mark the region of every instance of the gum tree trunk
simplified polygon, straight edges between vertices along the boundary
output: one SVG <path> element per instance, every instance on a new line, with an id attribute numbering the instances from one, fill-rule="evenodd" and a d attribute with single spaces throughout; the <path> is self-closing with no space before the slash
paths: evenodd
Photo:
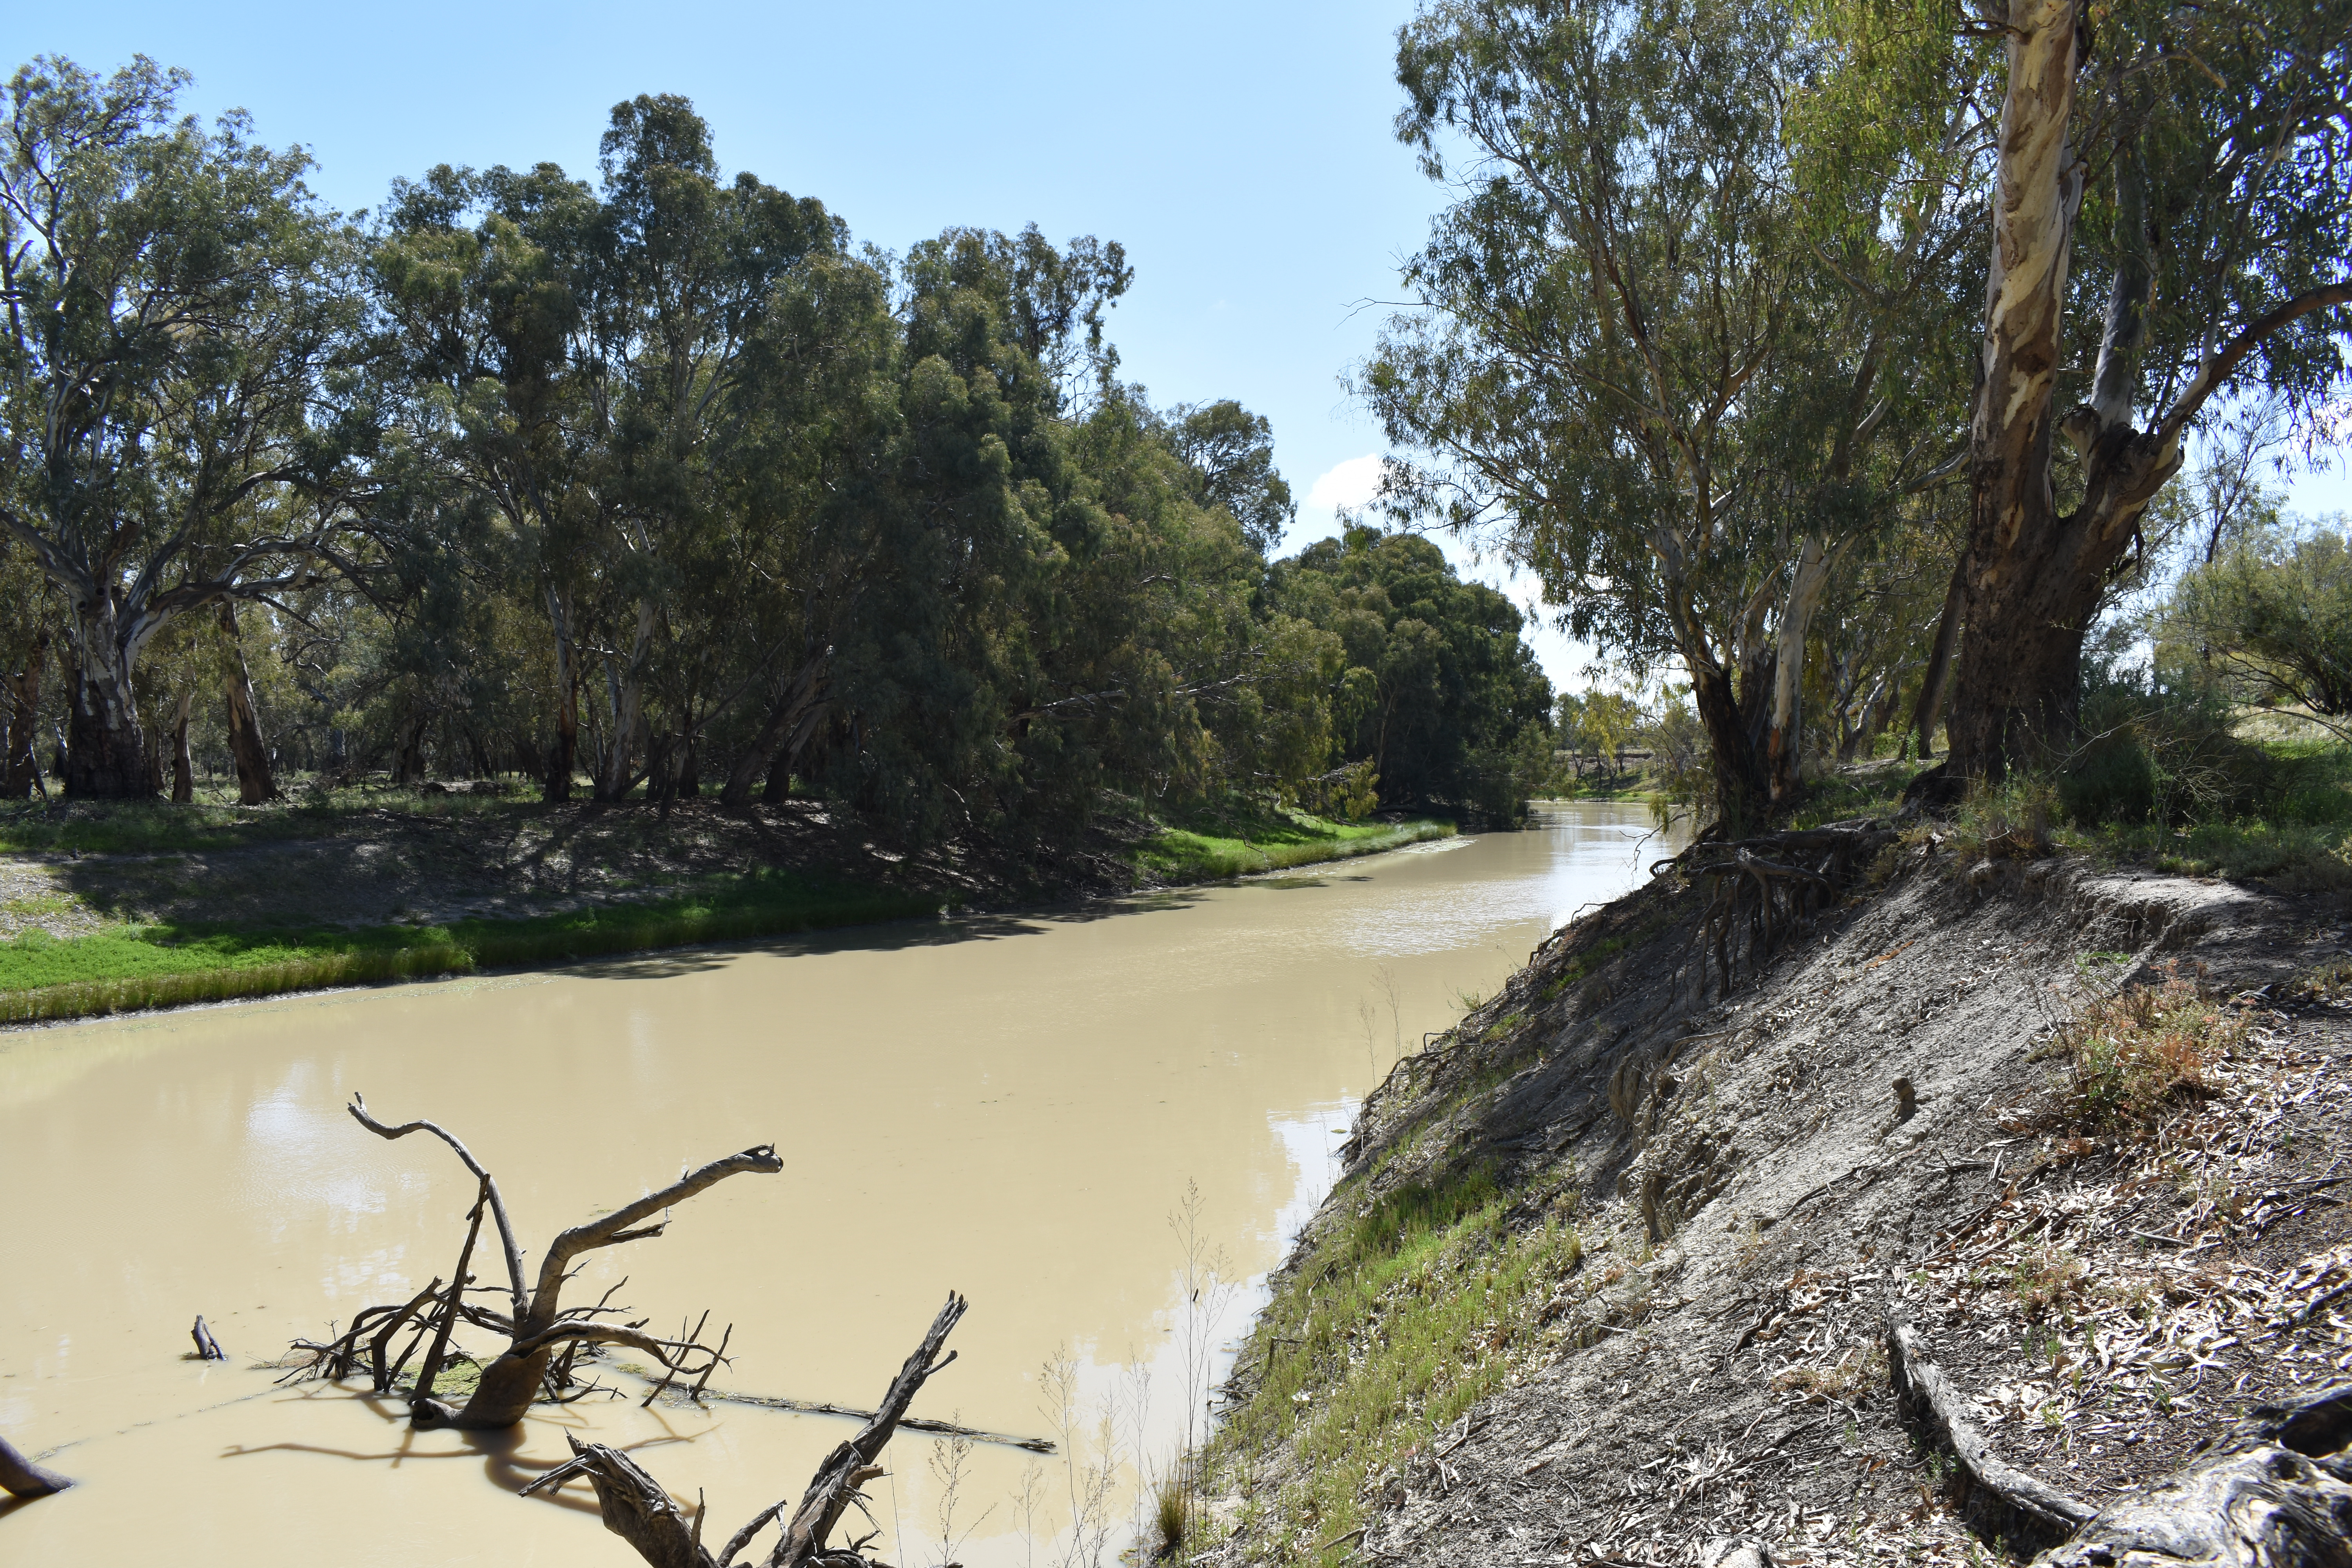
<path id="1" fill-rule="evenodd" d="M 36 744 L 38 718 L 38 695 L 42 667 L 49 647 L 48 634 L 43 631 L 28 651 L 23 669 L 5 678 L 8 710 L 5 759 L 0 757 L 0 798 L 26 799 L 36 789 L 39 766 Z"/>
<path id="2" fill-rule="evenodd" d="M 229 739 L 239 784 L 240 805 L 256 805 L 280 797 L 260 728 L 248 668 L 243 653 L 239 631 L 231 603 L 223 600 L 218 610 L 219 626 L 226 640 L 226 681 Z"/>
<path id="3" fill-rule="evenodd" d="M 2327 283 L 2286 300 L 2207 353 L 2169 405 L 2144 430 L 2134 418 L 2153 274 L 2146 170 L 2137 118 L 2128 110 L 2113 118 L 2116 141 L 2097 161 L 2115 180 L 2114 269 L 2090 400 L 2060 417 L 2053 407 L 2072 246 L 2087 165 L 2067 141 L 2084 44 L 2076 0 L 2011 0 L 2006 22 L 2010 77 L 2000 118 L 1981 372 L 1970 431 L 1971 515 L 1961 605 L 1962 636 L 1949 720 L 1948 789 L 1969 779 L 1998 784 L 2011 768 L 2071 744 L 2076 723 L 2082 645 L 2111 571 L 2129 547 L 2147 505 L 2180 468 L 2186 426 L 2266 341 L 2307 315 L 2352 301 L 2352 283 Z M 2082 463 L 2084 498 L 2073 512 L 2059 513 L 2052 489 L 2053 440 L 2063 434 Z"/>
<path id="4" fill-rule="evenodd" d="M 187 804 L 193 801 L 193 767 L 189 742 L 190 722 L 194 702 L 194 689 L 183 690 L 174 707 L 173 750 L 171 797 L 175 804 Z"/>
<path id="5" fill-rule="evenodd" d="M 76 605 L 73 627 L 73 656 L 69 671 L 66 794 L 77 797 L 144 799 L 157 793 L 148 754 L 148 743 L 138 720 L 131 682 L 131 659 L 120 636 L 111 603 Z"/>
<path id="6" fill-rule="evenodd" d="M 551 588 L 548 595 L 555 658 L 556 718 L 554 740 L 547 756 L 542 797 L 549 803 L 569 802 L 578 752 L 580 670 L 572 637 L 568 598 Z"/>

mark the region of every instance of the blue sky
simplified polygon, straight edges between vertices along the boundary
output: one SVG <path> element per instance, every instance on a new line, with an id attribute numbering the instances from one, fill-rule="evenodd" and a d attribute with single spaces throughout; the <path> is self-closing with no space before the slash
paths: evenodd
<path id="1" fill-rule="evenodd" d="M 1393 137 L 1392 37 L 1411 1 L 1204 0 L 1181 7 L 1026 3 L 861 6 L 775 4 L 318 5 L 110 2 L 18 15 L 7 30 L 10 61 L 55 51 L 102 71 L 140 52 L 194 71 L 193 110 L 247 109 L 265 141 L 310 146 L 320 195 L 345 210 L 377 204 L 392 178 L 445 162 L 481 165 L 554 161 L 588 174 L 612 104 L 641 92 L 684 92 L 711 121 L 721 163 L 828 204 L 862 239 L 897 251 L 952 224 L 1014 230 L 1034 220 L 1057 243 L 1087 232 L 1126 244 L 1137 281 L 1111 319 L 1126 376 L 1163 404 L 1233 396 L 1272 419 L 1280 463 L 1303 501 L 1293 546 L 1330 531 L 1332 504 L 1362 500 L 1376 475 L 1379 430 L 1339 390 L 1339 374 L 1370 349 L 1402 255 L 1415 247 L 1443 197 Z M 1579 685 L 1582 658 L 1559 634 L 1529 629 L 1554 682 Z M 2352 487 L 2339 471 L 2295 487 L 2305 510 L 2352 510 Z M 1526 604 L 1528 587 L 1476 569 Z"/>

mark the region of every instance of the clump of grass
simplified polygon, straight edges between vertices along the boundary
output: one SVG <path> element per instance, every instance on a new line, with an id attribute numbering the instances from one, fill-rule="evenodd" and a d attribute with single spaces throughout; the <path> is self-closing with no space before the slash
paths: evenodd
<path id="1" fill-rule="evenodd" d="M 2011 1290 L 2029 1319 L 2036 1318 L 2073 1292 L 2080 1289 L 2086 1275 L 2085 1266 L 2078 1256 L 2059 1247 L 2044 1245 L 2024 1249 L 2013 1268 Z"/>
<path id="2" fill-rule="evenodd" d="M 1348 1533 L 1361 1522 L 1375 1477 L 1402 1470 L 1416 1449 L 1501 1385 L 1513 1371 L 1590 1329 L 1570 1316 L 1597 1281 L 1570 1281 L 1583 1258 L 1581 1236 L 1555 1214 L 1516 1229 L 1507 1221 L 1510 1200 L 1486 1169 L 1473 1169 L 1401 1187 L 1325 1235 L 1263 1316 L 1252 1349 L 1267 1358 L 1251 1399 L 1231 1410 L 1210 1451 L 1213 1467 L 1291 1441 L 1299 1476 L 1274 1502 L 1276 1554 L 1285 1562 L 1334 1563 L 1346 1555 Z"/>
<path id="3" fill-rule="evenodd" d="M 1262 821 L 1231 826 L 1247 837 L 1229 837 L 1175 826 L 1165 827 L 1133 852 L 1136 866 L 1170 881 L 1224 880 L 1253 874 L 1380 853 L 1414 843 L 1453 837 L 1453 824 L 1425 820 L 1396 826 L 1339 823 L 1298 812 Z"/>
<path id="4" fill-rule="evenodd" d="M 2207 1069 L 2236 1049 L 2247 1032 L 2245 1021 L 2206 994 L 2193 980 L 2169 964 L 2165 979 L 2157 985 L 2132 986 L 2095 1001 L 2058 1036 L 2057 1046 L 2069 1063 L 2068 1108 L 2075 1121 L 2104 1131 L 2149 1127 L 2179 1099 L 2205 1094 Z"/>
<path id="5" fill-rule="evenodd" d="M 1181 1551 L 1184 1542 L 1189 1508 L 1183 1479 L 1177 1471 L 1172 1470 L 1158 1481 L 1153 1497 L 1152 1527 L 1155 1547 L 1152 1554 L 1155 1560 L 1173 1560 Z"/>
<path id="6" fill-rule="evenodd" d="M 2058 791 L 2049 779 L 2032 775 L 2018 775 L 1998 787 L 1972 790 L 1953 821 L 1949 838 L 1958 856 L 1955 865 L 1963 869 L 1981 859 L 2035 858 L 2052 852 L 2053 826 L 2059 809 Z"/>

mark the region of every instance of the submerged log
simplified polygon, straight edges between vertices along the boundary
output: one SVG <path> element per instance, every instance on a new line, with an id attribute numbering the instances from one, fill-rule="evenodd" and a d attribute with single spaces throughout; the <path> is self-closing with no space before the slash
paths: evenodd
<path id="1" fill-rule="evenodd" d="M 894 1380 L 879 1407 L 856 1435 L 837 1447 L 822 1464 L 761 1568 L 846 1568 L 869 1562 L 863 1550 L 874 1533 L 837 1549 L 827 1545 L 843 1515 L 853 1506 L 864 1510 L 863 1484 L 884 1473 L 876 1462 L 924 1384 L 956 1358 L 952 1352 L 940 1354 L 946 1339 L 966 1310 L 965 1299 L 952 1293 Z M 522 1488 L 522 1496 L 558 1488 L 575 1477 L 590 1481 L 606 1528 L 625 1540 L 652 1568 L 732 1568 L 755 1538 L 782 1514 L 789 1498 L 770 1505 L 736 1531 L 715 1557 L 702 1543 L 702 1510 L 698 1507 L 690 1524 L 683 1510 L 652 1477 L 623 1451 L 573 1438 L 572 1460 Z"/>
<path id="2" fill-rule="evenodd" d="M 0 1489 L 19 1499 L 36 1499 L 68 1489 L 75 1484 L 71 1479 L 40 1466 L 26 1457 L 4 1437 L 0 1437 Z"/>

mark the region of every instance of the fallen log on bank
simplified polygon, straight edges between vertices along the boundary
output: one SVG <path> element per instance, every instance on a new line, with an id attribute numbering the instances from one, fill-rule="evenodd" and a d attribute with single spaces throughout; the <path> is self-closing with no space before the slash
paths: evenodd
<path id="1" fill-rule="evenodd" d="M 390 1126 L 374 1119 L 356 1093 L 348 1110 L 362 1126 L 389 1141 L 424 1131 L 445 1142 L 478 1180 L 477 1198 L 455 1268 L 446 1287 L 438 1279 L 407 1302 L 364 1308 L 341 1335 L 325 1342 L 298 1341 L 292 1349 L 307 1357 L 284 1381 L 347 1377 L 366 1359 L 375 1393 L 390 1394 L 419 1346 L 428 1347 L 408 1396 L 413 1426 L 484 1430 L 514 1426 L 538 1399 L 564 1401 L 577 1354 L 601 1345 L 624 1345 L 649 1355 L 672 1375 L 703 1378 L 724 1361 L 723 1347 L 703 1343 L 698 1332 L 669 1341 L 644 1332 L 644 1321 L 614 1322 L 625 1310 L 610 1305 L 611 1291 L 593 1307 L 563 1307 L 561 1297 L 577 1259 L 589 1251 L 663 1235 L 667 1221 L 642 1224 L 735 1173 L 778 1173 L 783 1163 L 772 1145 L 761 1145 L 712 1162 L 660 1190 L 557 1236 L 541 1260 L 534 1287 L 526 1289 L 523 1256 L 495 1180 L 457 1137 L 430 1121 Z M 481 1366 L 479 1381 L 462 1408 L 435 1397 L 435 1387 L 450 1357 L 451 1335 L 460 1321 L 507 1336 L 506 1349 Z M 486 1215 L 495 1222 L 508 1277 L 504 1290 L 476 1289 L 469 1268 Z M 405 1329 L 411 1337 L 397 1360 L 386 1363 L 391 1342 Z M 506 1296 L 506 1311 L 466 1298 L 484 1293 Z"/>
<path id="2" fill-rule="evenodd" d="M 1994 1510 L 2017 1519 L 2039 1540 L 2064 1534 L 2092 1519 L 2094 1508 L 2000 1460 L 1969 1413 L 1966 1399 L 1927 1354 L 1914 1327 L 1899 1319 L 1890 1319 L 1885 1340 L 1891 1379 L 1899 1407 L 1927 1429 L 1933 1439 L 1955 1456 L 1976 1502 L 1990 1500 Z"/>
<path id="3" fill-rule="evenodd" d="M 2096 1509 L 1999 1459 L 1968 1412 L 1967 1400 L 1927 1355 L 1911 1325 L 1890 1319 L 1886 1346 L 1894 1387 L 1902 1408 L 1958 1459 L 1969 1496 L 1964 1500 L 1983 1524 L 2021 1527 L 2043 1541 L 2063 1537 L 2033 1559 L 2032 1568 L 2352 1568 L 2352 1382 L 2336 1382 L 2280 1404 L 2258 1405 L 2177 1474 Z"/>
<path id="4" fill-rule="evenodd" d="M 2339 1381 L 2283 1404 L 2258 1405 L 2182 1472 L 2104 1508 L 2062 1544 L 2038 1555 L 2032 1568 L 2345 1568 L 2352 1560 L 2352 1386 Z"/>
<path id="5" fill-rule="evenodd" d="M 879 1535 L 879 1528 L 844 1547 L 830 1547 L 829 1539 L 850 1507 L 866 1511 L 862 1485 L 884 1473 L 876 1462 L 923 1384 L 955 1359 L 955 1352 L 941 1353 L 945 1340 L 967 1309 L 964 1299 L 951 1292 L 918 1347 L 903 1365 L 878 1408 L 856 1435 L 837 1447 L 824 1460 L 760 1568 L 869 1568 L 864 1548 Z M 585 1479 L 593 1489 L 605 1528 L 623 1537 L 652 1568 L 732 1568 L 751 1542 L 781 1515 L 789 1499 L 779 1500 L 739 1528 L 715 1557 L 702 1543 L 703 1511 L 698 1506 L 690 1523 L 679 1506 L 648 1473 L 619 1449 L 572 1438 L 572 1459 L 522 1489 L 521 1496 L 559 1488 L 574 1478 Z"/>

